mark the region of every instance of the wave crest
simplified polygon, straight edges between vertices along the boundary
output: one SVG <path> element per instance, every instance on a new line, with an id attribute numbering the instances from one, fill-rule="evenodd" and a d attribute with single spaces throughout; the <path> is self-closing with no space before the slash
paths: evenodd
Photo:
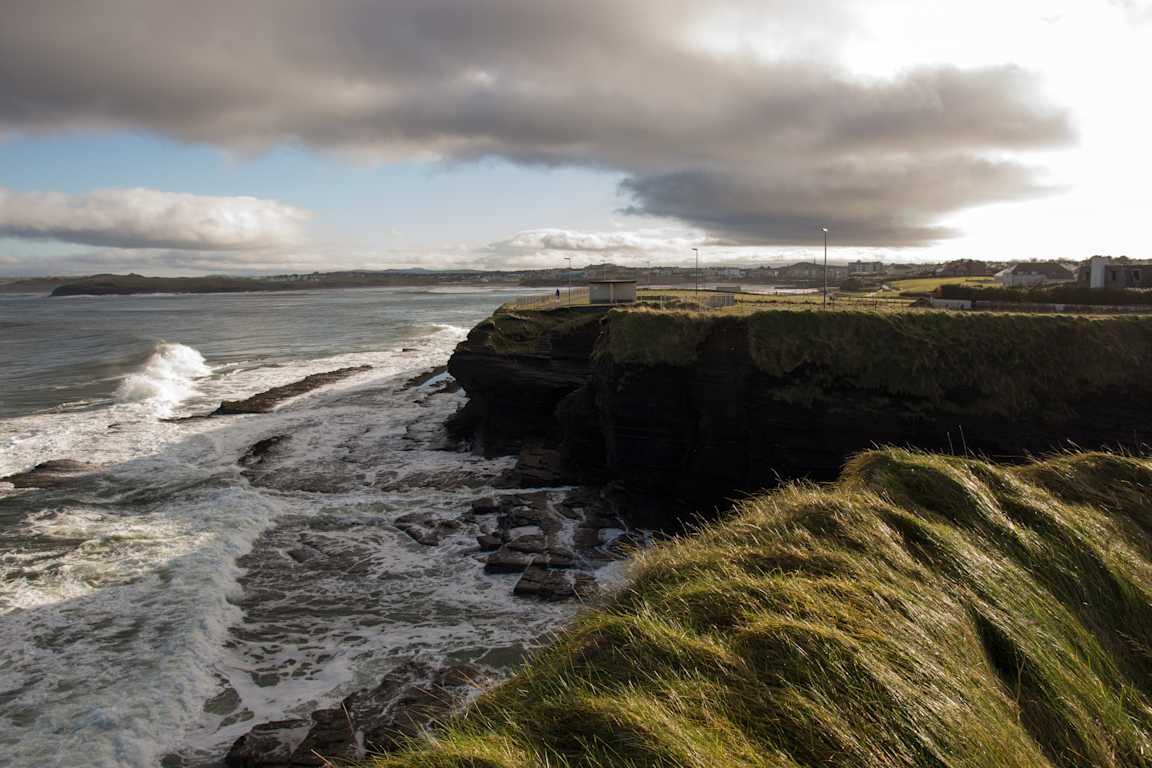
<path id="1" fill-rule="evenodd" d="M 213 372 L 201 353 L 193 348 L 182 344 L 162 342 L 156 348 L 140 370 L 125 377 L 115 394 L 120 402 L 151 402 L 160 413 L 168 413 L 178 404 L 196 393 L 195 380 L 209 375 Z"/>

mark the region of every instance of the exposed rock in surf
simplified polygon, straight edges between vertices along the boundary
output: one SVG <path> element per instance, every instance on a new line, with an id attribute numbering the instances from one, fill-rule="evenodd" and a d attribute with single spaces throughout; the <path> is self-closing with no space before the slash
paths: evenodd
<path id="1" fill-rule="evenodd" d="M 395 749 L 402 740 L 416 735 L 460 706 L 477 686 L 478 671 L 471 666 L 459 665 L 435 669 L 418 662 L 408 662 L 395 669 L 374 688 L 360 690 L 347 697 L 337 707 L 315 710 L 309 720 L 284 720 L 257 726 L 234 743 L 223 763 L 230 768 L 304 768 L 328 765 L 328 760 L 359 760 L 370 754 L 380 754 Z"/>
<path id="2" fill-rule="evenodd" d="M 316 548 L 306 544 L 287 551 L 288 556 L 298 563 L 306 563 L 319 557 L 325 557 L 324 553 Z"/>
<path id="3" fill-rule="evenodd" d="M 472 515 L 487 515 L 496 514 L 501 511 L 501 505 L 498 500 L 490 496 L 477 499 L 472 502 L 470 507 Z"/>
<path id="4" fill-rule="evenodd" d="M 524 571 L 514 589 L 514 595 L 522 597 L 527 597 L 550 601 L 566 600 L 576 596 L 575 586 L 572 578 L 566 572 L 548 569 L 541 558 L 535 558 Z"/>
<path id="5" fill-rule="evenodd" d="M 434 379 L 447 373 L 447 364 L 433 367 L 407 380 L 404 385 L 404 389 L 412 389 L 423 385 Z"/>
<path id="6" fill-rule="evenodd" d="M 401 516 L 394 521 L 397 528 L 406 534 L 418 543 L 427 546 L 434 546 L 439 545 L 445 536 L 458 530 L 462 524 L 455 520 L 437 518 L 428 513 L 418 512 Z"/>
<path id="7" fill-rule="evenodd" d="M 483 534 L 476 537 L 477 543 L 482 551 L 495 551 L 504 543 L 500 537 L 490 534 Z"/>
<path id="8" fill-rule="evenodd" d="M 238 460 L 243 467 L 250 469 L 258 468 L 266 462 L 278 446 L 288 439 L 289 435 L 276 435 L 259 441 L 250 446 L 243 456 Z"/>
<path id="9" fill-rule="evenodd" d="M 0 482 L 10 483 L 17 488 L 56 488 L 70 483 L 78 476 L 95 470 L 96 466 L 86 463 L 68 459 L 46 461 L 39 464 L 27 471 L 0 478 Z"/>
<path id="10" fill-rule="evenodd" d="M 485 572 L 490 574 L 515 573 L 524 571 L 533 560 L 533 555 L 515 551 L 506 547 L 502 547 L 487 558 L 485 562 Z"/>
<path id="11" fill-rule="evenodd" d="M 364 365 L 344 368 L 310 375 L 296 382 L 270 389 L 242 400 L 224 401 L 211 415 L 215 416 L 262 413 L 268 412 L 286 400 L 315 390 L 319 388 L 371 369 L 370 365 Z"/>
<path id="12" fill-rule="evenodd" d="M 562 485 L 569 480 L 570 476 L 564 469 L 564 456 L 561 450 L 538 443 L 530 443 L 521 448 L 517 464 L 513 471 L 515 479 L 522 488 L 541 487 Z"/>
<path id="13" fill-rule="evenodd" d="M 293 752 L 307 735 L 312 726 L 311 721 L 306 719 L 289 719 L 264 723 L 256 726 L 234 743 L 224 760 L 224 764 L 230 768 L 272 768 L 276 766 L 290 766 Z"/>
<path id="14" fill-rule="evenodd" d="M 482 487 L 488 483 L 488 479 L 466 469 L 459 470 L 433 471 L 417 471 L 401 473 L 391 472 L 381 473 L 373 486 L 378 490 L 386 492 L 400 491 L 416 488 L 435 488 L 441 490 L 453 490 L 472 487 Z"/>

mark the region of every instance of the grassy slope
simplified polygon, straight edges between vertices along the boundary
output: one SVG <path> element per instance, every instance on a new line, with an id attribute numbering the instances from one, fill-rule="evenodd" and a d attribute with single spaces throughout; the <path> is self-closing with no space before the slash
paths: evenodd
<path id="1" fill-rule="evenodd" d="M 999 285 L 993 277 L 976 277 L 954 276 L 952 277 L 911 278 L 891 281 L 887 282 L 894 290 L 905 292 L 930 292 L 944 285 L 987 286 L 995 286 Z"/>
<path id="2" fill-rule="evenodd" d="M 579 332 L 602 321 L 603 313 L 589 308 L 585 305 L 545 309 L 513 308 L 503 307 L 473 329 L 468 340 L 494 353 L 509 354 L 543 355 L 551 352 L 553 338 Z"/>
<path id="3" fill-rule="evenodd" d="M 733 519 L 643 555 L 630 588 L 578 620 L 518 676 L 488 694 L 437 737 L 378 763 L 381 768 L 421 766 L 700 766 L 1152 766 L 1152 538 L 1152 461 L 1101 454 L 1058 457 L 1036 464 L 1005 469 L 970 459 L 885 450 L 854 458 L 835 487 L 796 486 L 746 501 Z"/>

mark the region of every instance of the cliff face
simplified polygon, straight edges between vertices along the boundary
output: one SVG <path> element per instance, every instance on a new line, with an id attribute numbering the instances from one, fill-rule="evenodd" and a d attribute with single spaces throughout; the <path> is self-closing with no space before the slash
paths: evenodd
<path id="1" fill-rule="evenodd" d="M 1037 316 L 770 311 L 749 316 L 695 315 L 626 310 L 599 316 L 573 310 L 499 315 L 477 328 L 455 353 L 449 369 L 469 394 L 470 405 L 455 424 L 458 434 L 473 435 L 488 453 L 510 453 L 543 442 L 560 447 L 567 473 L 577 479 L 615 481 L 644 495 L 696 509 L 793 478 L 833 479 L 851 454 L 886 444 L 1011 460 L 1063 448 L 1140 447 L 1147 441 L 1152 387 L 1152 320 L 1141 318 L 1095 319 Z"/>
<path id="2" fill-rule="evenodd" d="M 449 430 L 458 438 L 471 440 L 475 448 L 490 456 L 517 453 L 526 442 L 541 441 L 559 443 L 564 440 L 556 416 L 557 405 L 568 395 L 583 386 L 590 377 L 593 351 L 605 312 L 599 308 L 573 307 L 544 312 L 516 312 L 498 313 L 474 328 L 452 356 L 447 369 L 462 384 L 469 396 L 469 403 L 450 423 Z"/>

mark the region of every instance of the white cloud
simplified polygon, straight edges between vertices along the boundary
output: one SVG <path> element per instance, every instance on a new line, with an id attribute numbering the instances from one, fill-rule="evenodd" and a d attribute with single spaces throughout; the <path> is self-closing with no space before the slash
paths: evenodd
<path id="1" fill-rule="evenodd" d="M 493 245 L 504 248 L 554 251 L 611 252 L 677 251 L 704 244 L 708 239 L 703 233 L 683 232 L 672 232 L 665 230 L 644 230 L 609 232 L 584 232 L 552 228 L 528 230 L 518 233 L 506 240 Z"/>
<path id="2" fill-rule="evenodd" d="M 83 195 L 69 195 L 58 193 L 17 192 L 0 187 L 0 236 L 37 240 L 50 240 L 121 249 L 149 249 L 158 248 L 195 251 L 243 251 L 264 249 L 292 242 L 299 236 L 301 227 L 310 215 L 306 211 L 277 201 L 250 197 L 218 197 L 166 192 L 144 188 L 99 190 Z"/>

